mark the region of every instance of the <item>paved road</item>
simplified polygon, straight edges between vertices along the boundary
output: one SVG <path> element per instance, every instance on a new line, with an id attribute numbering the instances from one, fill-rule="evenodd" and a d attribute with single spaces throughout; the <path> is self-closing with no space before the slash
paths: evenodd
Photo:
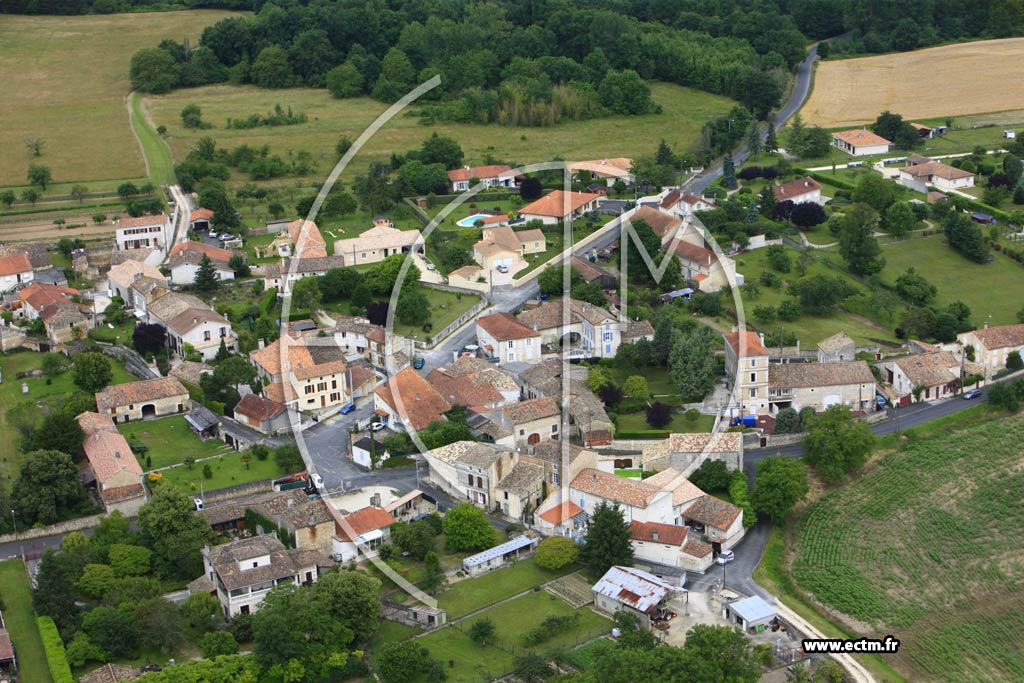
<path id="1" fill-rule="evenodd" d="M 790 96 L 777 113 L 773 119 L 774 128 L 779 131 L 785 123 L 803 104 L 810 92 L 813 74 L 813 67 L 817 54 L 817 43 L 809 48 L 808 55 L 798 68 L 793 89 Z M 720 162 L 694 178 L 687 186 L 688 191 L 698 194 L 702 192 L 722 175 L 722 163 Z M 734 161 L 737 168 L 745 161 L 750 153 L 745 142 L 733 152 Z M 766 137 L 768 131 L 764 131 L 762 138 Z"/>
<path id="2" fill-rule="evenodd" d="M 770 533 L 770 524 L 762 521 L 749 529 L 739 544 L 733 548 L 736 559 L 723 567 L 715 564 L 703 575 L 691 572 L 687 573 L 686 589 L 696 592 L 710 592 L 713 585 L 720 584 L 724 577 L 725 585 L 748 595 L 757 594 L 766 599 L 770 599 L 770 594 L 753 581 L 752 573 L 759 562 Z"/>

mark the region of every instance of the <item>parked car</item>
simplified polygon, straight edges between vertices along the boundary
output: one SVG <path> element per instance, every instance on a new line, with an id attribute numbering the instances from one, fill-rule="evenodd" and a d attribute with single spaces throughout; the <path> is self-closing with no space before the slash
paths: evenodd
<path id="1" fill-rule="evenodd" d="M 971 400 L 978 397 L 982 396 L 982 391 L 976 388 L 964 392 L 963 397 L 964 400 Z"/>
<path id="2" fill-rule="evenodd" d="M 217 231 L 211 228 L 208 233 L 209 238 L 216 238 L 219 236 L 218 235 Z"/>
<path id="3" fill-rule="evenodd" d="M 313 474 L 311 478 L 312 483 L 315 488 L 319 490 L 324 487 L 324 483 L 321 475 L 317 474 Z"/>
<path id="4" fill-rule="evenodd" d="M 436 271 L 436 267 L 433 263 L 429 262 L 427 262 L 426 267 L 428 271 Z"/>
<path id="5" fill-rule="evenodd" d="M 203 499 L 196 498 L 194 499 L 193 499 L 196 511 L 202 511 L 204 508 L 204 504 L 202 500 Z"/>
<path id="6" fill-rule="evenodd" d="M 383 422 L 376 422 L 371 425 L 371 432 L 377 432 L 384 429 L 387 425 Z"/>
<path id="7" fill-rule="evenodd" d="M 425 364 L 425 359 L 421 357 L 417 357 L 413 363 L 413 367 L 418 370 L 423 368 Z"/>
<path id="8" fill-rule="evenodd" d="M 356 405 L 353 402 L 349 402 L 342 406 L 339 411 L 340 414 L 346 415 L 352 412 L 356 409 Z"/>
<path id="9" fill-rule="evenodd" d="M 496 265 L 496 270 L 500 273 L 504 274 L 508 273 L 508 266 L 504 265 L 498 265 L 497 267 Z"/>
<path id="10" fill-rule="evenodd" d="M 716 561 L 718 565 L 724 565 L 733 562 L 735 559 L 735 553 L 731 550 L 725 550 L 720 553 Z"/>
<path id="11" fill-rule="evenodd" d="M 231 240 L 234 239 L 234 235 L 230 233 L 224 233 L 219 236 L 219 240 L 222 242 L 226 242 Z"/>

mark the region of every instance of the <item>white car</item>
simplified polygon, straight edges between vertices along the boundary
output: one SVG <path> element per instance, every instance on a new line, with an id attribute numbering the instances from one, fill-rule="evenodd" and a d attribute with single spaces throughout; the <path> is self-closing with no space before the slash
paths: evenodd
<path id="1" fill-rule="evenodd" d="M 217 238 L 218 234 L 214 229 L 210 229 L 208 233 L 209 238 Z"/>
<path id="2" fill-rule="evenodd" d="M 313 474 L 311 478 L 313 485 L 316 489 L 321 489 L 325 486 L 321 475 L 317 474 Z"/>
<path id="3" fill-rule="evenodd" d="M 716 561 L 718 565 L 724 565 L 733 562 L 735 559 L 735 553 L 731 550 L 725 550 L 720 553 Z"/>
<path id="4" fill-rule="evenodd" d="M 371 425 L 371 429 L 373 432 L 377 432 L 386 428 L 386 423 L 382 422 L 376 422 Z"/>
<path id="5" fill-rule="evenodd" d="M 428 271 L 436 271 L 436 267 L 433 263 L 427 262 L 426 267 Z"/>
<path id="6" fill-rule="evenodd" d="M 195 510 L 198 511 L 202 511 L 204 508 L 204 503 L 202 499 L 196 498 L 192 500 L 194 500 Z"/>
<path id="7" fill-rule="evenodd" d="M 219 236 L 219 241 L 224 242 L 232 240 L 234 237 L 232 234 L 228 233 L 224 233 Z"/>

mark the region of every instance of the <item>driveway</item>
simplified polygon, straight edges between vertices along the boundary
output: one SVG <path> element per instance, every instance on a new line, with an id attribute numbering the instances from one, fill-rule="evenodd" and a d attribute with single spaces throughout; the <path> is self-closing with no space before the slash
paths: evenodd
<path id="1" fill-rule="evenodd" d="M 771 595 L 752 580 L 752 572 L 759 563 L 769 536 L 770 526 L 767 522 L 760 521 L 755 526 L 748 529 L 743 539 L 733 549 L 736 559 L 727 565 L 721 566 L 715 564 L 703 575 L 687 571 L 687 589 L 696 592 L 710 592 L 712 587 L 721 583 L 724 577 L 725 585 L 747 595 L 755 595 L 771 600 Z"/>

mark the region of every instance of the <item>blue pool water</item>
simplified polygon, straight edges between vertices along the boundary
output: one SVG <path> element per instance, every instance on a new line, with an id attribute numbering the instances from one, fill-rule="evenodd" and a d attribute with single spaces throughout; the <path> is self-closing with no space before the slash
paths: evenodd
<path id="1" fill-rule="evenodd" d="M 474 223 L 478 220 L 489 218 L 491 216 L 488 214 L 474 214 L 457 222 L 457 225 L 461 227 L 474 227 Z"/>

